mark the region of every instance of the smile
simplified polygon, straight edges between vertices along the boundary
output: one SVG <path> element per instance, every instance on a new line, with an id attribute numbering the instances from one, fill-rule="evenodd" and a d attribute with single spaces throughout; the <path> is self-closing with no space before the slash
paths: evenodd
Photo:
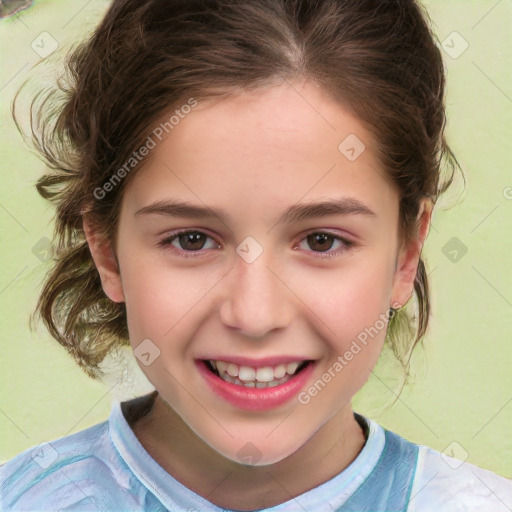
<path id="1" fill-rule="evenodd" d="M 292 376 L 301 371 L 308 363 L 308 361 L 299 361 L 273 366 L 255 367 L 240 365 L 223 361 L 208 360 L 206 363 L 209 369 L 223 380 L 239 386 L 262 388 L 279 386 L 292 378 Z"/>
<path id="2" fill-rule="evenodd" d="M 280 406 L 289 401 L 301 391 L 306 385 L 311 376 L 316 365 L 314 360 L 302 360 L 290 358 L 261 361 L 257 363 L 246 359 L 236 361 L 229 361 L 219 358 L 213 359 L 196 359 L 196 365 L 206 384 L 208 389 L 218 397 L 239 409 L 258 411 L 268 410 Z"/>

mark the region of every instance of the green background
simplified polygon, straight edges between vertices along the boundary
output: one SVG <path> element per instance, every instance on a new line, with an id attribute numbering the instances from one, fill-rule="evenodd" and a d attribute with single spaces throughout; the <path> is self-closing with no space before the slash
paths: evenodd
<path id="1" fill-rule="evenodd" d="M 432 288 L 433 318 L 423 346 L 414 356 L 411 381 L 394 405 L 390 406 L 401 370 L 384 354 L 365 388 L 354 398 L 354 408 L 411 441 L 431 447 L 512 478 L 512 269 L 510 258 L 512 247 L 512 154 L 510 150 L 512 99 L 512 0 L 430 0 L 425 2 L 440 41 L 461 49 L 452 32 L 458 32 L 470 46 L 456 59 L 443 52 L 448 76 L 448 139 L 466 173 L 467 189 L 463 195 L 455 191 L 440 202 L 424 252 Z M 38 289 L 49 264 L 44 261 L 52 234 L 52 211 L 38 196 L 33 185 L 43 169 L 38 159 L 27 150 L 10 117 L 10 105 L 14 94 L 34 64 L 41 60 L 31 45 L 45 31 L 59 43 L 59 49 L 45 60 L 58 63 L 64 49 L 94 27 L 109 4 L 106 0 L 79 1 L 39 0 L 33 7 L 0 22 L 1 49 L 0 104 L 1 139 L 0 236 L 2 251 L 0 270 L 1 351 L 0 374 L 0 461 L 5 461 L 24 449 L 83 429 L 107 419 L 112 400 L 127 397 L 150 390 L 129 354 L 112 366 L 116 371 L 103 383 L 90 380 L 41 326 L 37 332 L 29 331 L 28 318 L 35 305 Z"/>

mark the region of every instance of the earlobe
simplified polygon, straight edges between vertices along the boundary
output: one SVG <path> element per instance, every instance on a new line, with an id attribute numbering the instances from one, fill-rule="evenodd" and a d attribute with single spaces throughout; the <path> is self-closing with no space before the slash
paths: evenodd
<path id="1" fill-rule="evenodd" d="M 101 279 L 103 289 L 105 293 L 113 302 L 120 303 L 125 301 L 124 295 L 119 267 L 110 241 L 102 239 L 95 230 L 92 222 L 84 216 L 83 221 L 83 227 L 92 257 Z"/>
<path id="2" fill-rule="evenodd" d="M 428 234 L 430 226 L 433 206 L 430 200 L 426 199 L 422 201 L 417 218 L 417 229 L 416 236 L 401 248 L 395 272 L 392 294 L 390 300 L 391 303 L 404 305 L 408 302 L 414 291 L 414 283 L 417 271 L 419 261 L 424 242 Z"/>

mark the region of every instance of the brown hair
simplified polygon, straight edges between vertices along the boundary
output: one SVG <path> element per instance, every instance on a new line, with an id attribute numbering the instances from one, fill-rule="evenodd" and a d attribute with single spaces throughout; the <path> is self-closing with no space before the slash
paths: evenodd
<path id="1" fill-rule="evenodd" d="M 424 10 L 415 0 L 248 0 L 114 0 L 100 25 L 88 40 L 77 46 L 67 59 L 66 74 L 58 80 L 58 86 L 37 96 L 32 105 L 32 138 L 51 170 L 37 181 L 37 191 L 56 205 L 55 260 L 45 282 L 36 309 L 52 335 L 64 346 L 91 377 L 100 378 L 98 364 L 114 346 L 129 343 L 125 307 L 106 298 L 83 232 L 82 222 L 85 211 L 106 239 L 115 240 L 119 207 L 125 185 L 142 166 L 137 166 L 99 200 L 95 195 L 144 143 L 156 119 L 170 109 L 187 103 L 190 98 L 201 100 L 248 91 L 299 78 L 311 79 L 358 117 L 376 137 L 381 164 L 400 193 L 400 233 L 404 240 L 415 234 L 420 199 L 428 197 L 434 201 L 447 188 L 459 166 L 444 137 L 445 119 L 444 99 L 445 79 L 442 58 Z M 412 318 L 405 308 L 392 313 L 386 340 L 407 373 L 412 350 L 425 334 L 430 314 L 428 283 L 424 262 L 420 260 L 414 286 L 418 310 Z M 449 170 L 443 180 L 444 162 Z"/>

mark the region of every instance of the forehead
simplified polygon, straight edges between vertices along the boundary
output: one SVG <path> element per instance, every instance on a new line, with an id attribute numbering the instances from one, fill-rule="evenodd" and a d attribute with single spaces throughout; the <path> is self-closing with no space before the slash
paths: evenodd
<path id="1" fill-rule="evenodd" d="M 133 211 L 142 208 L 150 201 L 165 200 L 169 197 L 177 197 L 195 203 L 201 202 L 210 206 L 221 205 L 224 210 L 237 206 L 245 213 L 253 212 L 259 214 L 268 204 L 285 206 L 303 200 L 324 199 L 333 195 L 355 197 L 370 203 L 378 210 L 396 210 L 398 203 L 397 193 L 386 178 L 376 154 L 374 138 L 358 119 L 341 105 L 328 97 L 317 85 L 307 82 L 299 84 L 286 83 L 263 90 L 200 103 L 177 121 L 176 116 L 170 132 L 152 149 L 147 164 L 131 181 L 125 192 Z M 163 114 L 157 124 L 166 122 L 176 110 Z"/>

